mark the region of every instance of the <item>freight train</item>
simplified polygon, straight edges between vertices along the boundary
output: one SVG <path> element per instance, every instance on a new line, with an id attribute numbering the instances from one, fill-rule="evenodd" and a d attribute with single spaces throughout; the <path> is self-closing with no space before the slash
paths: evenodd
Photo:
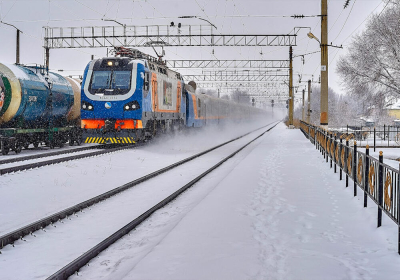
<path id="1" fill-rule="evenodd" d="M 52 148 L 55 146 L 62 146 L 65 142 L 69 141 L 71 145 L 75 142 L 80 144 L 82 139 L 81 130 L 79 125 L 80 111 L 80 82 L 76 80 L 63 77 L 55 73 L 48 72 L 45 68 L 36 66 L 9 65 L 0 63 L 0 135 L 1 153 L 5 156 L 11 150 L 19 153 L 23 147 L 27 148 L 31 143 L 36 147 L 40 144 L 46 144 Z"/>
<path id="2" fill-rule="evenodd" d="M 94 60 L 88 63 L 83 76 L 81 96 L 81 127 L 83 131 L 83 140 L 87 143 L 130 143 L 152 137 L 158 133 L 186 127 L 201 127 L 208 124 L 224 122 L 231 119 L 251 121 L 251 118 L 265 114 L 264 110 L 231 102 L 221 99 L 195 93 L 195 85 L 191 86 L 184 83 L 183 77 L 179 73 L 167 68 L 164 62 L 134 49 L 122 47 L 115 47 L 115 57 L 108 57 Z"/>

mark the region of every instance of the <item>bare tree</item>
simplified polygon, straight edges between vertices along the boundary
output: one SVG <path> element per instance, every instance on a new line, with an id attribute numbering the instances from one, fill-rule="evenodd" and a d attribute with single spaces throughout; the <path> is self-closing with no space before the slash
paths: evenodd
<path id="1" fill-rule="evenodd" d="M 380 15 L 375 15 L 369 20 L 366 30 L 359 35 L 355 36 L 349 48 L 349 53 L 340 59 L 338 65 L 337 70 L 341 77 L 345 86 L 350 92 L 358 95 L 362 95 L 367 91 L 374 94 L 392 95 L 393 96 L 400 95 L 400 26 L 399 22 L 400 14 L 400 0 L 387 1 L 387 7 Z"/>
<path id="2" fill-rule="evenodd" d="M 251 98 L 248 92 L 246 91 L 240 90 L 239 89 L 232 91 L 230 94 L 230 100 L 237 103 L 245 104 L 250 105 L 251 103 Z"/>

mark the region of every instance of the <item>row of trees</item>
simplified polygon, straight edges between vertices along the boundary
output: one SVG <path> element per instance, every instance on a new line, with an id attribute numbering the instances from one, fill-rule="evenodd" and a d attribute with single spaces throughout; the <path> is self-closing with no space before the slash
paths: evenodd
<path id="1" fill-rule="evenodd" d="M 340 95 L 330 88 L 328 89 L 329 116 L 329 125 L 339 127 L 347 124 L 352 125 L 358 124 L 360 120 L 360 116 L 373 119 L 377 116 L 379 116 L 376 120 L 378 124 L 386 124 L 391 123 L 394 118 L 388 116 L 386 111 L 384 108 L 384 98 L 378 95 L 370 96 L 372 95 L 365 95 L 359 96 L 351 94 L 345 95 Z M 311 100 L 310 107 L 312 112 L 310 115 L 310 122 L 318 125 L 320 121 L 320 87 L 313 87 L 311 95 Z M 298 119 L 302 119 L 302 106 L 296 106 L 294 113 L 294 118 Z M 306 119 L 307 105 L 305 102 L 305 117 Z"/>

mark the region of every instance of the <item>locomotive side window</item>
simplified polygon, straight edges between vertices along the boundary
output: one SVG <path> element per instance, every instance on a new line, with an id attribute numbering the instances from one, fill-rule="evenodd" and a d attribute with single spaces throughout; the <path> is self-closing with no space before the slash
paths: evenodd
<path id="1" fill-rule="evenodd" d="M 202 100 L 198 99 L 198 116 L 200 119 L 201 115 L 201 101 Z"/>
<path id="2" fill-rule="evenodd" d="M 149 73 L 147 73 L 149 72 L 145 73 L 144 78 L 144 83 L 143 85 L 145 93 L 145 97 L 147 96 L 149 88 Z"/>

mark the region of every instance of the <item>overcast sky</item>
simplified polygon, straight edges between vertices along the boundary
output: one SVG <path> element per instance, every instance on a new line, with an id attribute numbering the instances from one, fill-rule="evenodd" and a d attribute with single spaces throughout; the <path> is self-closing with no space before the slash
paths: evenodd
<path id="1" fill-rule="evenodd" d="M 294 19 L 289 16 L 302 14 L 312 16 L 321 15 L 321 0 L 97 0 L 93 1 L 85 0 L 0 0 L 0 20 L 18 27 L 21 31 L 21 64 L 44 64 L 43 37 L 43 26 L 56 27 L 114 25 L 119 26 L 115 23 L 102 21 L 101 19 L 115 19 L 124 24 L 141 26 L 148 25 L 169 25 L 171 21 L 185 25 L 207 25 L 207 22 L 195 18 L 189 19 L 178 19 L 179 16 L 193 15 L 206 19 L 218 28 L 213 33 L 226 34 L 262 34 L 266 35 L 283 34 L 293 34 L 294 27 L 310 27 L 316 37 L 321 38 L 320 17 L 310 17 L 302 19 Z M 364 29 L 366 20 L 371 14 L 380 12 L 385 4 L 380 0 L 351 0 L 349 5 L 345 10 L 343 7 L 346 0 L 328 0 L 328 41 L 336 45 L 343 45 L 344 49 L 329 48 L 329 86 L 338 92 L 344 93 L 335 70 L 337 58 L 346 53 L 346 47 L 351 41 L 351 37 Z M 289 47 L 217 47 L 213 48 L 209 47 L 167 47 L 165 59 L 171 60 L 176 59 L 279 59 L 286 60 L 289 56 Z M 59 49 L 50 51 L 50 68 L 54 70 L 63 69 L 62 74 L 81 74 L 93 54 L 96 58 L 106 56 L 106 49 Z M 294 84 L 298 85 L 299 75 L 302 75 L 302 81 L 307 81 L 313 75 L 316 82 L 320 73 L 320 53 L 305 56 L 305 64 L 300 57 L 294 58 Z M 15 63 L 15 29 L 0 23 L 0 63 Z M 318 42 L 307 37 L 308 30 L 303 29 L 298 32 L 297 44 L 294 48 L 294 55 L 301 55 L 320 50 Z M 142 48 L 141 51 L 154 55 L 152 48 Z M 181 70 L 182 74 L 199 73 L 187 70 Z M 296 95 L 298 97 L 305 84 L 304 82 Z"/>

